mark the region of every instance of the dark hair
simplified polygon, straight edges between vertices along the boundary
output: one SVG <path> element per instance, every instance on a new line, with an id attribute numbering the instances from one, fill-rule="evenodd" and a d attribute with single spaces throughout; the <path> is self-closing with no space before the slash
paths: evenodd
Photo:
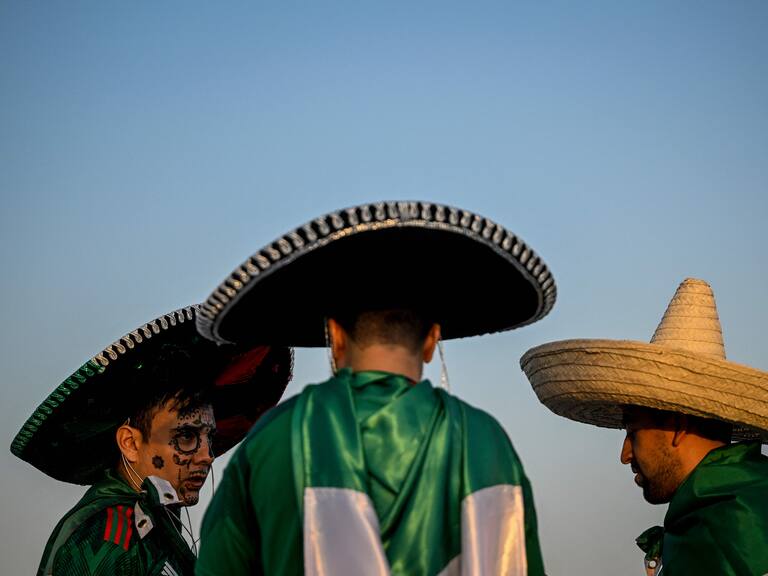
<path id="1" fill-rule="evenodd" d="M 204 363 L 194 357 L 186 350 L 171 344 L 166 344 L 148 360 L 136 366 L 132 373 L 131 383 L 132 389 L 150 392 L 140 395 L 143 401 L 133 405 L 130 414 L 130 425 L 138 429 L 146 440 L 151 436 L 151 425 L 154 415 L 165 406 L 183 414 L 211 402 L 213 375 L 210 363 Z"/>
<path id="2" fill-rule="evenodd" d="M 402 345 L 415 352 L 422 346 L 433 324 L 427 317 L 411 309 L 388 309 L 384 310 L 336 313 L 331 316 L 337 321 L 355 343 L 362 347 L 374 344 Z"/>
<path id="3" fill-rule="evenodd" d="M 720 442 L 727 444 L 731 442 L 731 438 L 733 429 L 733 425 L 723 421 L 691 415 L 686 415 L 690 427 L 699 435 L 709 440 Z M 660 410 L 648 408 L 643 408 L 650 416 L 655 425 L 662 426 L 671 419 L 675 420 L 681 416 L 681 413 L 670 411 Z"/>
<path id="4" fill-rule="evenodd" d="M 721 442 L 728 444 L 731 440 L 733 429 L 733 425 L 726 422 L 689 415 L 688 417 L 694 429 L 702 436 L 710 440 Z"/>

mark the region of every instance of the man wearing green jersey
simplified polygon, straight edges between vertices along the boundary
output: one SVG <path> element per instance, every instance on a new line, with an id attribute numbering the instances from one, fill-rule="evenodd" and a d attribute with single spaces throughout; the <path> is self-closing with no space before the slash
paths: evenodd
<path id="1" fill-rule="evenodd" d="M 232 458 L 203 522 L 201 553 L 195 571 L 200 576 L 259 574 L 345 574 L 434 576 L 440 574 L 544 575 L 530 483 L 506 434 L 496 420 L 422 378 L 423 364 L 431 360 L 442 334 L 458 337 L 511 328 L 543 316 L 554 301 L 549 274 L 527 248 L 538 275 L 529 274 L 514 254 L 521 255 L 520 245 L 504 241 L 512 236 L 505 229 L 465 211 L 423 203 L 392 203 L 357 207 L 322 217 L 274 242 L 286 259 L 268 248 L 256 254 L 215 293 L 201 313 L 197 326 L 207 337 L 237 342 L 260 341 L 264 329 L 283 343 L 315 345 L 329 342 L 334 375 L 327 381 L 310 386 L 266 415 L 253 429 Z M 433 302 L 411 279 L 435 277 L 458 268 L 450 262 L 459 253 L 467 275 L 453 280 L 466 302 Z M 272 301 L 276 309 L 295 310 L 295 317 L 271 320 L 269 314 L 252 315 L 254 303 Z M 348 286 L 319 281 L 324 270 L 347 268 L 352 281 Z M 321 294 L 289 303 L 291 285 L 313 285 Z M 396 274 L 381 273 L 384 262 L 395 262 Z M 467 280 L 482 277 L 493 286 Z"/>
<path id="2" fill-rule="evenodd" d="M 13 441 L 12 452 L 54 478 L 68 482 L 91 485 L 82 498 L 58 523 L 48 541 L 37 574 L 41 576 L 98 576 L 191 575 L 194 570 L 196 545 L 190 529 L 179 516 L 182 507 L 196 504 L 215 457 L 239 441 L 259 415 L 277 402 L 290 376 L 291 362 L 289 349 L 263 346 L 247 349 L 218 347 L 199 337 L 194 329 L 195 307 L 189 307 L 163 316 L 138 328 L 102 351 L 63 382 L 36 410 Z M 189 533 L 193 551 L 185 539 L 184 531 Z"/>

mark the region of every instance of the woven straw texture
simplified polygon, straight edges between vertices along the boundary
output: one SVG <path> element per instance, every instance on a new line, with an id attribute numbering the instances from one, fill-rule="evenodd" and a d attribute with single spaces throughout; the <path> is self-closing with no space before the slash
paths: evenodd
<path id="1" fill-rule="evenodd" d="M 557 414 L 574 420 L 616 429 L 622 427 L 622 406 L 635 405 L 733 422 L 735 440 L 759 438 L 768 443 L 768 373 L 725 360 L 723 340 L 713 294 L 707 284 L 701 280 L 687 279 L 679 287 L 650 343 L 627 341 L 582 339 L 554 342 L 531 349 L 521 358 L 521 365 L 540 401 Z"/>

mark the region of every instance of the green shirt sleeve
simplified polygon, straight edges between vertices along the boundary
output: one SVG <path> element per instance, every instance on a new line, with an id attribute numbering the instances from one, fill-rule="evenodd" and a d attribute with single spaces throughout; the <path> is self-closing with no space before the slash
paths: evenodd
<path id="1" fill-rule="evenodd" d="M 522 490 L 523 488 L 524 506 L 525 528 L 526 550 L 526 556 L 528 568 L 528 576 L 545 576 L 542 554 L 538 536 L 537 518 L 530 481 L 523 473 Z"/>
<path id="2" fill-rule="evenodd" d="M 523 494 L 525 549 L 528 576 L 545 576 L 543 559 L 538 536 L 537 518 L 531 484 L 525 473 L 523 465 L 508 435 L 499 422 L 489 414 L 464 404 L 467 422 L 467 452 L 470 458 L 474 458 L 482 464 L 476 468 L 470 467 L 470 474 L 478 474 L 468 478 L 466 484 L 474 490 L 493 485 L 509 483 L 520 486 Z"/>
<path id="3" fill-rule="evenodd" d="M 198 576 L 253 574 L 262 574 L 258 548 L 260 541 L 258 525 L 251 506 L 248 487 L 249 467 L 243 445 L 235 454 L 226 469 L 223 480 L 205 513 L 201 534 L 201 547 L 195 571 Z"/>
<path id="4" fill-rule="evenodd" d="M 201 546 L 196 568 L 197 576 L 232 576 L 256 574 L 303 574 L 303 559 L 300 515 L 296 498 L 291 451 L 290 421 L 295 401 L 289 399 L 262 417 L 238 449 L 227 467 L 222 482 L 205 514 L 201 534 Z"/>

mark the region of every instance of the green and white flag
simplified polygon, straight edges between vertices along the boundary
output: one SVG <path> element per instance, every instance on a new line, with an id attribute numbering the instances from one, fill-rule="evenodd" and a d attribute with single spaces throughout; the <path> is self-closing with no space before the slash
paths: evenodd
<path id="1" fill-rule="evenodd" d="M 530 486 L 508 437 L 493 418 L 424 381 L 414 385 L 402 376 L 378 372 L 356 373 L 345 369 L 327 383 L 307 387 L 294 406 L 291 424 L 292 454 L 296 494 L 301 506 L 305 575 L 358 574 L 385 576 L 392 574 L 435 575 L 540 575 L 543 569 Z"/>

